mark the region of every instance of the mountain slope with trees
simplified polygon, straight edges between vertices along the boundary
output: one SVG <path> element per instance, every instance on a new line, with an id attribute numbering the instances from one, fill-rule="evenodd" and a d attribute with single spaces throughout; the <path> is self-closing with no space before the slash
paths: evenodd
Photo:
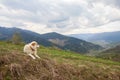
<path id="1" fill-rule="evenodd" d="M 86 53 L 90 51 L 90 50 L 93 51 L 91 50 L 95 51 L 93 50 L 99 50 L 103 48 L 98 45 L 93 44 L 89 42 L 86 42 L 86 41 L 71 37 L 66 36 L 53 32 L 54 33 L 49 33 L 41 35 L 44 36 L 42 37 L 53 43 L 58 45 L 62 48 L 66 50 L 70 50 L 73 51 L 81 53 L 80 52 Z"/>
<path id="2" fill-rule="evenodd" d="M 30 31 L 17 28 L 8 28 L 0 27 L 0 40 L 10 40 L 15 33 L 17 32 L 21 37 L 24 42 L 27 43 L 35 40 L 36 41 L 40 44 L 44 46 L 51 47 L 56 47 L 61 49 L 68 50 L 80 53 L 87 53 L 94 50 L 98 50 L 102 49 L 102 47 L 98 45 L 93 44 L 89 42 L 86 42 L 86 41 L 71 37 L 66 36 L 56 33 L 40 34 Z"/>
<path id="3" fill-rule="evenodd" d="M 111 60 L 120 62 L 120 45 L 116 45 L 118 46 L 111 48 L 99 53 L 97 56 L 98 57 Z"/>

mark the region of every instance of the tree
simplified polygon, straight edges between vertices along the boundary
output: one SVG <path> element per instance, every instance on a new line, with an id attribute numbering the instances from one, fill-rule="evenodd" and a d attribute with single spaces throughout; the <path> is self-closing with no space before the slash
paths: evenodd
<path id="1" fill-rule="evenodd" d="M 12 37 L 11 40 L 13 44 L 21 44 L 22 42 L 22 38 L 20 34 L 21 33 L 15 32 Z"/>

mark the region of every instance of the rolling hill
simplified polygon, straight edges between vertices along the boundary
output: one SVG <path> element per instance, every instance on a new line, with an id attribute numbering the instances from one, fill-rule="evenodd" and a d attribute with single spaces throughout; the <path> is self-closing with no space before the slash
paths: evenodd
<path id="1" fill-rule="evenodd" d="M 116 45 L 118 46 L 111 48 L 99 53 L 97 56 L 98 57 L 111 60 L 120 62 L 120 45 Z"/>
<path id="2" fill-rule="evenodd" d="M 53 43 L 57 45 L 61 48 L 65 50 L 69 50 L 74 51 L 79 53 L 83 53 L 81 52 L 86 53 L 93 50 L 94 51 L 95 50 L 99 50 L 103 48 L 98 45 L 93 44 L 95 45 L 91 44 L 93 43 L 87 42 L 86 41 L 71 37 L 66 36 L 53 32 L 51 33 L 44 34 L 42 35 L 43 37 L 44 38 Z"/>
<path id="3" fill-rule="evenodd" d="M 12 35 L 17 32 L 20 34 L 24 42 L 27 43 L 35 40 L 36 41 L 40 44 L 46 46 L 50 46 L 54 45 L 50 42 L 42 38 L 41 39 L 41 35 L 37 33 L 30 31 L 17 28 L 10 28 L 0 27 L 0 40 L 7 40 L 11 39 Z"/>
<path id="4" fill-rule="evenodd" d="M 0 40 L 0 80 L 120 80 L 120 63 L 108 60 L 101 59 L 92 57 L 85 56 L 68 51 L 61 50 L 52 48 L 49 48 L 41 46 L 38 50 L 38 55 L 42 58 L 40 59 L 36 59 L 34 60 L 30 57 L 22 52 L 23 48 L 24 45 L 15 45 L 10 43 L 2 42 Z"/>
<path id="5" fill-rule="evenodd" d="M 87 53 L 93 50 L 99 50 L 103 48 L 101 46 L 90 43 L 83 40 L 77 39 L 78 38 L 69 37 L 56 33 L 52 32 L 54 33 L 40 34 L 30 31 L 16 28 L 10 28 L 0 27 L 0 40 L 9 40 L 15 32 L 18 32 L 21 36 L 24 42 L 30 42 L 34 40 L 38 42 L 40 44 L 44 46 L 53 47 L 53 46 L 61 49 L 68 50 L 80 53 Z"/>

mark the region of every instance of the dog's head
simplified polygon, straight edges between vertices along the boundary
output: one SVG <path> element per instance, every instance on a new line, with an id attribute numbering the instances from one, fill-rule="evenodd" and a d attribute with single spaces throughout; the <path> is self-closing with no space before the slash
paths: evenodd
<path id="1" fill-rule="evenodd" d="M 36 41 L 32 41 L 31 44 L 32 46 L 38 48 L 39 46 L 37 42 Z"/>

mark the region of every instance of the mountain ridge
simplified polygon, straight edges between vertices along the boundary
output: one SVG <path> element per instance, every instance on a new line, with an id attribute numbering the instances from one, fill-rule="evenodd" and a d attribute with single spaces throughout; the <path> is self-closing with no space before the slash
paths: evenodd
<path id="1" fill-rule="evenodd" d="M 114 41 L 114 38 L 111 38 L 111 35 L 112 37 L 118 37 L 120 33 L 120 31 L 114 31 L 114 32 L 103 32 L 103 33 L 86 33 L 86 34 L 71 34 L 72 37 L 75 37 L 80 39 L 83 39 L 83 40 L 89 40 L 92 41 L 92 40 L 97 40 L 100 39 L 101 40 L 101 39 L 106 39 L 106 40 L 109 40 L 109 36 L 110 38 L 113 39 L 113 40 L 111 40 L 111 41 Z M 120 37 L 118 41 L 120 41 Z M 86 35 L 88 38 L 86 38 Z M 93 37 L 95 37 L 94 39 Z M 106 37 L 108 37 L 107 39 Z M 117 41 L 117 40 L 116 40 Z M 110 41 L 109 42 L 110 42 Z"/>
<path id="2" fill-rule="evenodd" d="M 58 33 L 53 32 L 53 33 L 52 33 L 43 34 L 43 37 L 49 41 L 54 43 L 55 44 L 59 45 L 61 48 L 61 46 L 62 43 L 62 47 L 63 49 L 67 50 L 71 49 L 69 48 L 72 47 L 72 51 L 81 50 L 76 52 L 81 52 L 79 51 L 85 52 L 87 48 L 88 50 L 92 50 L 99 49 L 97 50 L 102 49 L 100 46 L 94 44 L 94 46 L 92 43 L 79 39 L 72 37 L 62 35 Z M 60 45 L 59 43 L 60 43 L 61 43 Z"/>
<path id="3" fill-rule="evenodd" d="M 94 33 L 80 34 L 74 34 L 70 35 L 70 36 L 81 39 L 94 43 L 100 45 L 104 47 L 113 46 L 110 44 L 118 44 L 120 41 L 120 31 L 115 31 L 113 32 L 108 32 L 98 33 Z"/>
<path id="4" fill-rule="evenodd" d="M 30 31 L 17 28 L 8 28 L 0 27 L 0 35 L 1 33 L 0 38 L 0 40 L 6 40 L 10 39 L 15 32 L 19 32 L 21 36 L 26 43 L 30 42 L 34 40 L 41 44 L 42 45 L 50 47 L 54 46 L 59 48 L 61 49 L 73 51 L 80 53 L 86 53 L 90 51 L 91 50 L 97 50 L 102 49 L 102 47 L 98 45 L 97 45 L 87 42 L 86 41 L 71 37 L 65 36 L 55 32 L 44 34 L 40 34 Z"/>

